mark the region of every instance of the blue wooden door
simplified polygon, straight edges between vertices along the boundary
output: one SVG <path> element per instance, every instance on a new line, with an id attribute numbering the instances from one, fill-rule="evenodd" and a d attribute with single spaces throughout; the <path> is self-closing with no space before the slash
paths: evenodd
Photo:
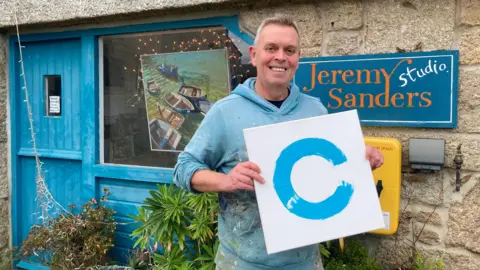
<path id="1" fill-rule="evenodd" d="M 36 144 L 36 151 L 42 163 L 41 167 L 46 185 L 54 200 L 67 210 L 70 203 L 80 206 L 92 198 L 99 200 L 105 187 L 112 193 L 107 204 L 115 211 L 115 219 L 118 223 L 115 238 L 115 246 L 111 251 L 112 258 L 120 262 L 125 262 L 134 241 L 129 235 L 137 226 L 129 216 L 138 213 L 137 208 L 149 194 L 150 189 L 156 189 L 155 184 L 163 179 L 171 179 L 171 173 L 159 174 L 157 170 L 137 168 L 128 168 L 98 164 L 98 151 L 95 145 L 98 140 L 98 127 L 96 123 L 98 116 L 98 94 L 93 81 L 96 62 L 93 52 L 94 38 L 82 38 L 75 39 L 53 40 L 25 42 L 22 51 L 25 77 Z M 18 247 L 27 236 L 32 226 L 41 222 L 44 215 L 37 199 L 38 186 L 37 179 L 38 171 L 30 128 L 30 119 L 27 106 L 21 67 L 19 51 L 16 47 L 11 65 L 15 67 L 12 80 L 15 90 L 11 91 L 13 100 L 12 104 L 12 179 L 13 183 L 12 208 L 13 245 Z M 20 266 L 26 269 L 38 269 L 21 261 Z M 48 216 L 55 216 L 55 206 Z M 52 104 L 50 96 L 57 97 Z"/>
<path id="2" fill-rule="evenodd" d="M 33 130 L 35 134 L 36 150 L 42 163 L 41 167 L 46 184 L 54 199 L 65 208 L 71 203 L 80 204 L 82 173 L 82 154 L 80 116 L 80 39 L 50 41 L 25 43 L 22 49 L 26 87 L 29 95 L 28 99 L 31 106 L 31 119 L 28 112 L 20 64 L 15 65 L 15 75 L 14 114 L 16 119 L 12 119 L 12 133 L 14 137 L 12 145 L 14 158 L 13 163 L 12 178 L 14 182 L 12 209 L 13 215 L 13 244 L 18 247 L 28 234 L 32 225 L 40 223 L 42 215 L 37 194 L 37 164 L 34 154 L 34 146 L 30 130 L 30 120 L 33 121 Z M 15 57 L 19 59 L 18 49 Z"/>

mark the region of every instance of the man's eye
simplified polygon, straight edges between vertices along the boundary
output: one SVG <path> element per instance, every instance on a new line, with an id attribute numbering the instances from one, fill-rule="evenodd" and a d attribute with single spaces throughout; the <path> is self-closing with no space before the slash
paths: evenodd
<path id="1" fill-rule="evenodd" d="M 291 55 L 295 53 L 297 51 L 294 49 L 287 49 L 287 53 Z"/>
<path id="2" fill-rule="evenodd" d="M 273 47 L 267 47 L 266 50 L 267 51 L 271 52 L 275 50 Z"/>

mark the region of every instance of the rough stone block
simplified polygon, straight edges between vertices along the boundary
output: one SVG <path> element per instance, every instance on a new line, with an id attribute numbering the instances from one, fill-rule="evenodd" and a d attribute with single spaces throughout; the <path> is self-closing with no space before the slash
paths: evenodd
<path id="1" fill-rule="evenodd" d="M 473 252 L 480 254 L 480 230 L 478 229 L 480 226 L 480 182 L 477 182 L 474 188 L 468 192 L 462 202 L 453 203 L 449 210 L 448 231 L 446 240 L 446 244 L 450 246 L 458 246 L 463 247 Z"/>
<path id="2" fill-rule="evenodd" d="M 330 33 L 329 37 L 326 41 L 327 45 L 327 55 L 334 56 L 339 56 L 357 54 L 360 52 L 360 47 L 361 39 L 358 33 L 340 33 L 334 32 L 336 33 Z"/>
<path id="3" fill-rule="evenodd" d="M 7 225 L 8 224 L 9 216 L 9 210 L 8 212 L 9 206 L 9 200 L 5 198 L 1 198 L 3 199 L 0 199 L 0 221 L 3 221 L 0 224 L 4 225 L 3 222 L 7 221 Z"/>
<path id="4" fill-rule="evenodd" d="M 442 220 L 440 216 L 437 212 L 431 212 L 421 211 L 416 215 L 415 219 L 420 223 L 424 223 L 427 222 L 427 224 L 438 225 L 442 225 Z"/>
<path id="5" fill-rule="evenodd" d="M 426 51 L 444 49 L 451 49 L 453 44 L 455 9 L 455 0 L 422 1 L 376 0 L 369 0 L 364 8 L 367 13 L 367 20 L 366 24 L 367 30 L 365 51 L 371 53 L 396 52 L 396 47 L 407 50 L 413 50 L 420 42 L 422 45 L 422 50 Z"/>
<path id="6" fill-rule="evenodd" d="M 7 73 L 6 69 L 8 62 L 6 55 L 7 53 L 7 44 L 8 46 L 7 38 L 5 34 L 0 34 L 0 123 L 2 123 L 6 121 L 6 105 L 8 101 L 7 98 Z"/>
<path id="7" fill-rule="evenodd" d="M 480 125 L 478 124 L 478 120 L 480 117 L 480 69 L 472 69 L 474 70 L 466 69 L 460 69 L 459 76 L 458 106 L 458 131 L 461 132 L 480 133 Z"/>
<path id="8" fill-rule="evenodd" d="M 340 1 L 330 1 L 322 3 L 320 7 L 322 9 L 325 16 L 325 29 L 330 30 L 355 29 L 360 28 L 363 24 L 362 12 L 363 8 L 362 1 L 358 0 L 342 0 Z"/>
<path id="9" fill-rule="evenodd" d="M 298 25 L 299 31 L 301 37 L 300 42 L 302 48 L 308 48 L 321 46 L 323 33 L 322 30 L 322 21 L 319 13 L 314 5 L 305 4 L 292 7 L 291 5 L 272 8 L 257 8 L 249 10 L 245 10 L 240 13 L 240 23 L 247 29 L 255 35 L 258 27 L 265 18 L 279 14 L 284 14 L 290 16 L 295 19 Z"/>
<path id="10" fill-rule="evenodd" d="M 461 177 L 461 185 L 463 185 L 469 182 L 470 181 L 480 181 L 480 174 L 476 174 L 469 172 L 461 172 L 460 179 Z M 450 179 L 450 183 L 452 187 L 456 185 L 456 173 L 457 172 L 453 171 L 451 172 L 452 176 Z"/>
<path id="11" fill-rule="evenodd" d="M 0 34 L 0 64 L 2 64 L 0 68 L 0 69 L 3 73 L 5 70 L 5 66 L 4 66 L 7 62 L 7 52 L 8 40 L 5 34 Z"/>
<path id="12" fill-rule="evenodd" d="M 0 200 L 3 199 L 5 199 L 9 197 L 9 187 L 8 182 L 6 178 L 6 176 L 1 176 L 2 179 L 0 179 Z M 6 179 L 3 179 L 4 178 Z"/>
<path id="13" fill-rule="evenodd" d="M 440 236 L 436 231 L 432 229 L 427 226 L 423 227 L 423 224 L 416 223 L 415 228 L 415 234 L 417 238 L 418 236 L 418 241 L 424 243 L 428 245 L 434 245 L 439 244 L 441 243 Z"/>
<path id="14" fill-rule="evenodd" d="M 407 240 L 398 240 L 398 241 L 382 238 L 378 243 L 375 249 L 376 251 L 374 255 L 376 259 L 380 262 L 384 269 L 400 269 L 401 266 L 406 267 L 405 269 L 410 269 L 407 267 L 411 266 L 411 259 L 412 253 L 411 249 Z"/>
<path id="15" fill-rule="evenodd" d="M 470 133 L 480 133 L 480 125 L 478 121 L 479 118 L 480 120 L 480 105 L 476 108 L 471 110 L 467 109 L 464 107 L 459 107 L 458 112 L 458 128 L 459 132 Z"/>
<path id="16" fill-rule="evenodd" d="M 461 34 L 460 41 L 460 64 L 476 64 L 480 63 L 480 46 L 477 45 L 480 44 L 480 26 L 475 28 L 467 29 Z"/>
<path id="17" fill-rule="evenodd" d="M 0 224 L 0 250 L 8 246 L 9 242 L 9 231 L 5 224 Z"/>
<path id="18" fill-rule="evenodd" d="M 9 188 L 8 169 L 7 158 L 7 154 L 8 154 L 6 146 L 7 146 L 5 143 L 1 144 L 0 142 L 0 195 L 0 200 L 8 198 L 10 193 Z"/>
<path id="19" fill-rule="evenodd" d="M 460 1 L 461 5 L 460 18 L 460 23 L 466 25 L 474 26 L 475 25 L 480 25 L 480 0 L 464 0 Z"/>
<path id="20" fill-rule="evenodd" d="M 404 216 L 408 218 L 412 218 L 419 223 L 423 223 L 422 224 L 426 223 L 432 225 L 442 225 L 442 219 L 439 214 L 435 211 L 431 210 L 423 210 L 419 211 L 417 210 L 415 205 L 413 205 L 413 206 L 406 210 Z"/>
<path id="21" fill-rule="evenodd" d="M 4 143 L 8 142 L 8 141 L 7 124 L 4 122 L 0 122 L 0 143 Z"/>
<path id="22" fill-rule="evenodd" d="M 6 110 L 7 106 L 6 108 L 6 102 L 4 98 L 4 102 L 0 101 L 0 123 L 4 123 L 7 119 L 6 118 L 6 112 L 7 114 Z M 0 76 L 2 76 L 1 74 L 0 72 Z M 1 95 L 0 97 L 1 99 Z"/>
<path id="23" fill-rule="evenodd" d="M 315 47 L 311 48 L 302 48 L 301 51 L 301 57 L 318 57 L 322 55 L 322 52 L 321 47 Z"/>
<path id="24" fill-rule="evenodd" d="M 8 202 L 9 204 L 9 200 L 0 198 L 0 255 L 3 248 L 4 249 L 8 246 L 9 240 L 9 224 L 10 219 L 9 214 L 9 210 L 8 212 L 9 207 Z"/>
<path id="25" fill-rule="evenodd" d="M 472 255 L 463 254 L 457 253 L 453 251 L 446 250 L 443 256 L 444 266 L 445 264 L 445 270 L 460 270 L 458 269 L 467 270 L 476 270 L 480 269 L 480 260 Z"/>
<path id="26" fill-rule="evenodd" d="M 446 166 L 454 169 L 456 165 L 453 161 L 457 151 L 457 146 L 461 143 L 462 145 L 461 150 L 463 157 L 464 162 L 462 165 L 462 170 L 469 170 L 478 171 L 480 167 L 480 158 L 478 158 L 478 153 L 480 153 L 480 138 L 476 135 L 472 135 L 468 136 L 466 135 L 456 136 L 450 133 L 450 136 L 446 136 Z"/>
<path id="27" fill-rule="evenodd" d="M 403 179 L 401 198 L 404 200 L 409 200 L 421 202 L 432 205 L 439 205 L 443 203 L 444 198 L 443 181 L 444 173 L 442 172 L 431 174 L 425 174 L 405 175 Z"/>
<path id="28" fill-rule="evenodd" d="M 458 105 L 459 108 L 463 108 L 468 111 L 480 107 L 480 69 L 475 69 L 471 70 L 463 69 L 461 67 L 459 74 L 459 82 Z"/>

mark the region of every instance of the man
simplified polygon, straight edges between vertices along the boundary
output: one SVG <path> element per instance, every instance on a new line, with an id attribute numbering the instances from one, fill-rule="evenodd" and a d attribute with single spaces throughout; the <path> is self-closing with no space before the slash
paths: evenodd
<path id="1" fill-rule="evenodd" d="M 190 142 L 178 158 L 178 162 L 174 170 L 174 183 L 180 187 L 195 193 L 202 192 L 218 192 L 221 209 L 218 224 L 220 246 L 216 256 L 216 262 L 219 269 L 233 269 L 246 270 L 265 269 L 300 270 L 305 269 L 312 270 L 318 255 L 317 245 L 304 247 L 269 255 L 267 255 L 255 193 L 253 180 L 264 184 L 260 169 L 256 164 L 248 161 L 242 130 L 251 127 L 282 122 L 327 114 L 327 110 L 318 99 L 301 93 L 296 85 L 291 83 L 298 66 L 300 55 L 298 30 L 294 22 L 285 17 L 277 17 L 264 20 L 258 29 L 254 45 L 250 49 L 251 60 L 257 71 L 257 78 L 250 78 L 234 90 L 231 95 L 215 103 L 208 113 Z M 367 156 L 373 169 L 382 165 L 383 159 L 379 151 L 367 145 Z"/>

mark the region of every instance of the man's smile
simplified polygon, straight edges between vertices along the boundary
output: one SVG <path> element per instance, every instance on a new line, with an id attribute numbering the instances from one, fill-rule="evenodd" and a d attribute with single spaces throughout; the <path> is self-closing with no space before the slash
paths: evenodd
<path id="1" fill-rule="evenodd" d="M 271 66 L 269 68 L 273 71 L 280 72 L 284 72 L 288 69 L 287 68 L 279 67 L 275 67 Z"/>

